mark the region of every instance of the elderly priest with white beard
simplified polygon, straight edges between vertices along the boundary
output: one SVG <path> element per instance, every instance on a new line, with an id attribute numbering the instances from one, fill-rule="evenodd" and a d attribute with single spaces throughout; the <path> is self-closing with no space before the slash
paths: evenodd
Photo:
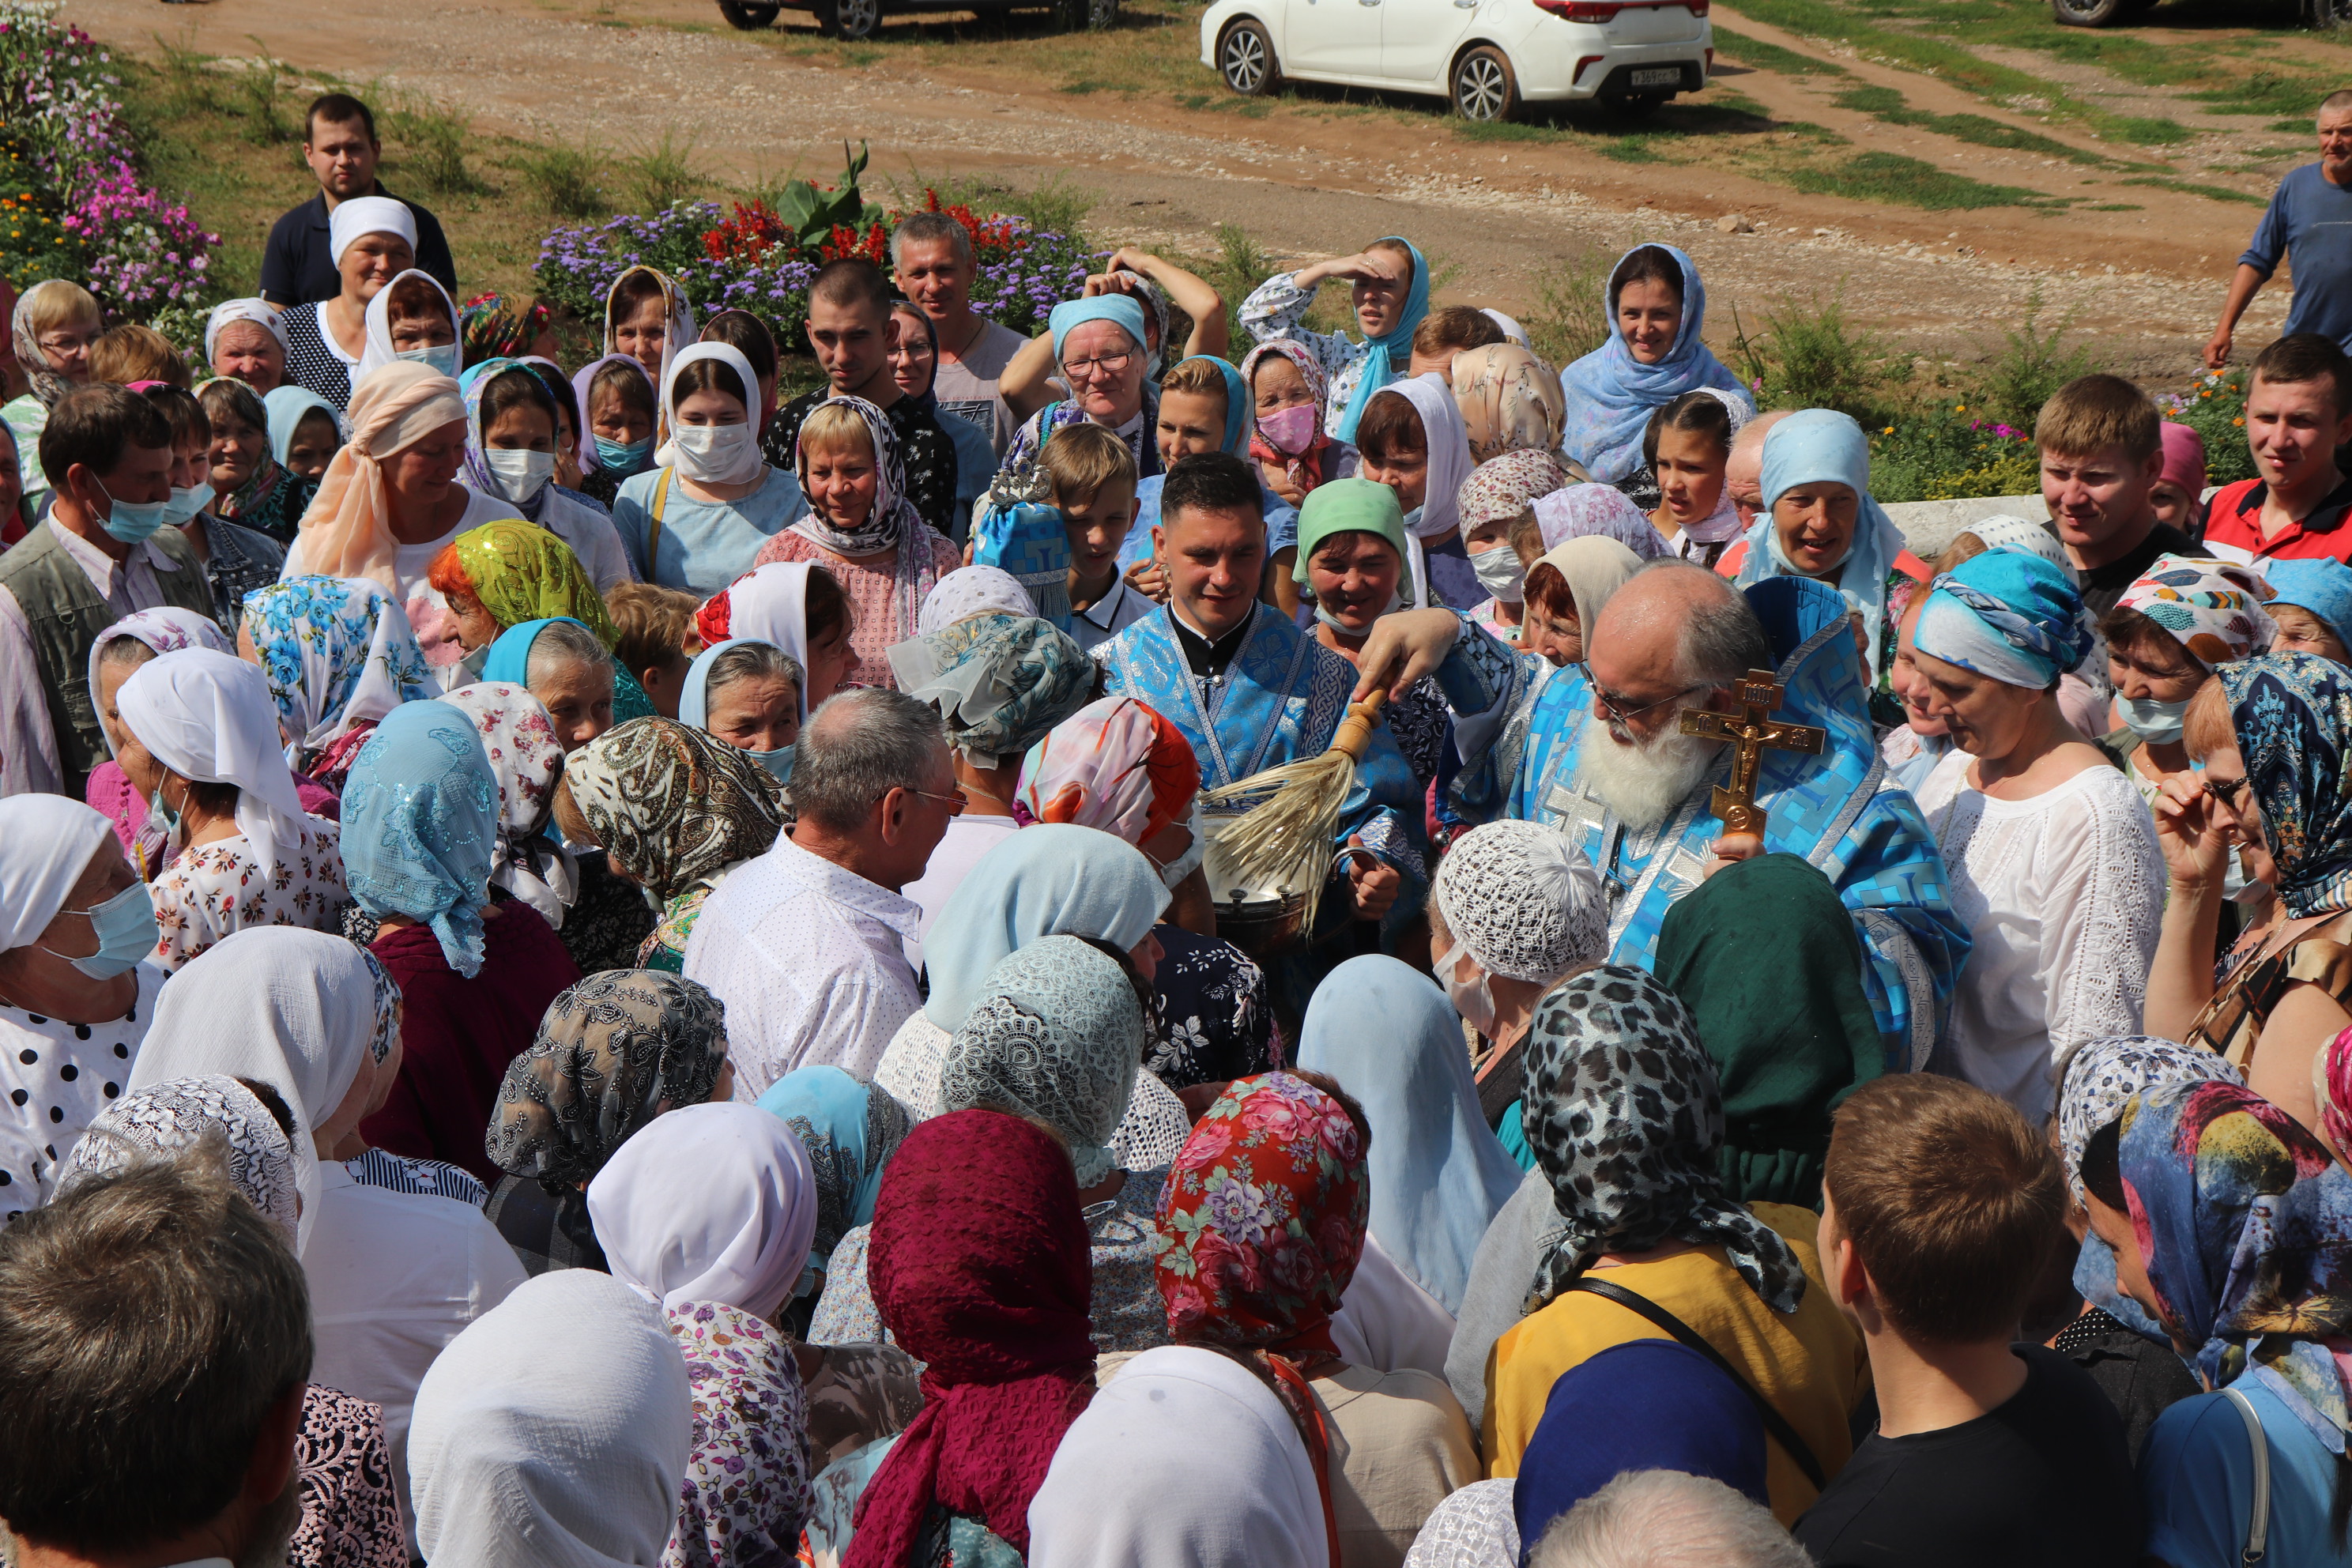
<path id="1" fill-rule="evenodd" d="M 1937 844 L 1909 795 L 1887 778 L 1875 742 L 1846 604 L 1833 588 L 1799 576 L 1772 577 L 1742 592 L 1702 567 L 1665 559 L 1646 563 L 1610 600 L 1585 636 L 1586 662 L 1562 668 L 1507 647 L 1467 617 L 1444 609 L 1398 613 L 1379 622 L 1360 656 L 1358 698 L 1436 672 L 1453 711 L 1460 770 L 1452 787 L 1454 806 L 1469 822 L 1507 817 L 1547 822 L 1570 837 L 1601 875 L 1611 903 L 1612 960 L 1649 969 L 1666 910 L 1723 864 L 1767 851 L 1797 854 L 1825 872 L 1852 916 L 1865 956 L 1864 980 L 1893 1070 L 1924 1068 L 1971 942 L 1954 910 Z"/>

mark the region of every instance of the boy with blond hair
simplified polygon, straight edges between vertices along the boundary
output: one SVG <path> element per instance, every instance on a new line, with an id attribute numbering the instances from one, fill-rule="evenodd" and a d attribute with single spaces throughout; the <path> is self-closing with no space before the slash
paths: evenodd
<path id="1" fill-rule="evenodd" d="M 2040 454 L 2042 497 L 2080 581 L 2081 597 L 2095 618 L 2107 615 L 2128 586 L 2160 555 L 2199 553 L 2189 536 L 2158 521 L 2151 493 L 2162 474 L 2161 421 L 2150 398 L 2128 380 L 2105 374 L 2082 376 L 2060 388 L 2041 408 L 2034 432 Z"/>
<path id="2" fill-rule="evenodd" d="M 1045 442 L 1039 458 L 1050 488 L 1050 502 L 1061 514 L 1069 543 L 1070 637 L 1090 652 L 1157 606 L 1121 575 L 1119 556 L 1139 515 L 1137 464 L 1124 440 L 1106 427 L 1082 422 L 1062 427 Z"/>

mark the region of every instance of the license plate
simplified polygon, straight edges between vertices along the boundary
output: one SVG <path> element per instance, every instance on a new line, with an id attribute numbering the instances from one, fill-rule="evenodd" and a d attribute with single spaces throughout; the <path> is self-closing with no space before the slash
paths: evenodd
<path id="1" fill-rule="evenodd" d="M 1679 67 L 1633 70 L 1629 77 L 1630 85 L 1638 88 L 1678 86 L 1682 79 L 1682 72 Z"/>

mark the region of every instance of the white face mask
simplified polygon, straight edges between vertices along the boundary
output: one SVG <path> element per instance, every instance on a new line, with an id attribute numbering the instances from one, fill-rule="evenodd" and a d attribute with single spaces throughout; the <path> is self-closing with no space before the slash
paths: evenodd
<path id="1" fill-rule="evenodd" d="M 1523 603 L 1526 572 L 1516 551 L 1507 546 L 1500 546 L 1472 553 L 1468 559 L 1480 584 L 1496 601 L 1515 605 Z"/>
<path id="2" fill-rule="evenodd" d="M 400 352 L 395 354 L 396 359 L 425 363 L 439 374 L 453 379 L 459 374 L 461 348 L 454 343 Z"/>
<path id="3" fill-rule="evenodd" d="M 1449 999 L 1462 1018 L 1483 1036 L 1491 1036 L 1496 1021 L 1496 1009 L 1486 972 L 1479 965 L 1475 982 L 1463 983 L 1456 978 L 1457 965 L 1468 952 L 1466 942 L 1458 938 L 1436 966 Z"/>
<path id="4" fill-rule="evenodd" d="M 520 505 L 530 500 L 551 479 L 555 461 L 551 453 L 515 449 L 488 449 L 482 456 L 504 499 Z"/>
<path id="5" fill-rule="evenodd" d="M 728 484 L 742 482 L 755 473 L 761 462 L 755 429 L 750 423 L 726 426 L 674 426 L 669 442 L 674 466 L 685 478 L 700 482 Z"/>

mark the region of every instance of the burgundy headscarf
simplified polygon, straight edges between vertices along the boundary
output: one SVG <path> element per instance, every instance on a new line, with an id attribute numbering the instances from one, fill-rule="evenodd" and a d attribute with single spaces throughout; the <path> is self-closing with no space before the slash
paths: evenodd
<path id="1" fill-rule="evenodd" d="M 1097 1363 L 1090 1331 L 1091 1251 L 1069 1155 L 1051 1136 L 1024 1121 L 995 1111 L 971 1109 L 930 1119 L 908 1134 L 885 1170 L 870 1230 L 867 1267 L 875 1304 L 899 1345 L 927 1366 L 921 1379 L 926 1403 L 869 1482 L 859 1502 L 845 1568 L 903 1568 L 933 1503 L 977 1519 L 1024 1557 L 1029 1544 L 1027 1511 L 1064 1433 L 1091 1400 Z"/>

